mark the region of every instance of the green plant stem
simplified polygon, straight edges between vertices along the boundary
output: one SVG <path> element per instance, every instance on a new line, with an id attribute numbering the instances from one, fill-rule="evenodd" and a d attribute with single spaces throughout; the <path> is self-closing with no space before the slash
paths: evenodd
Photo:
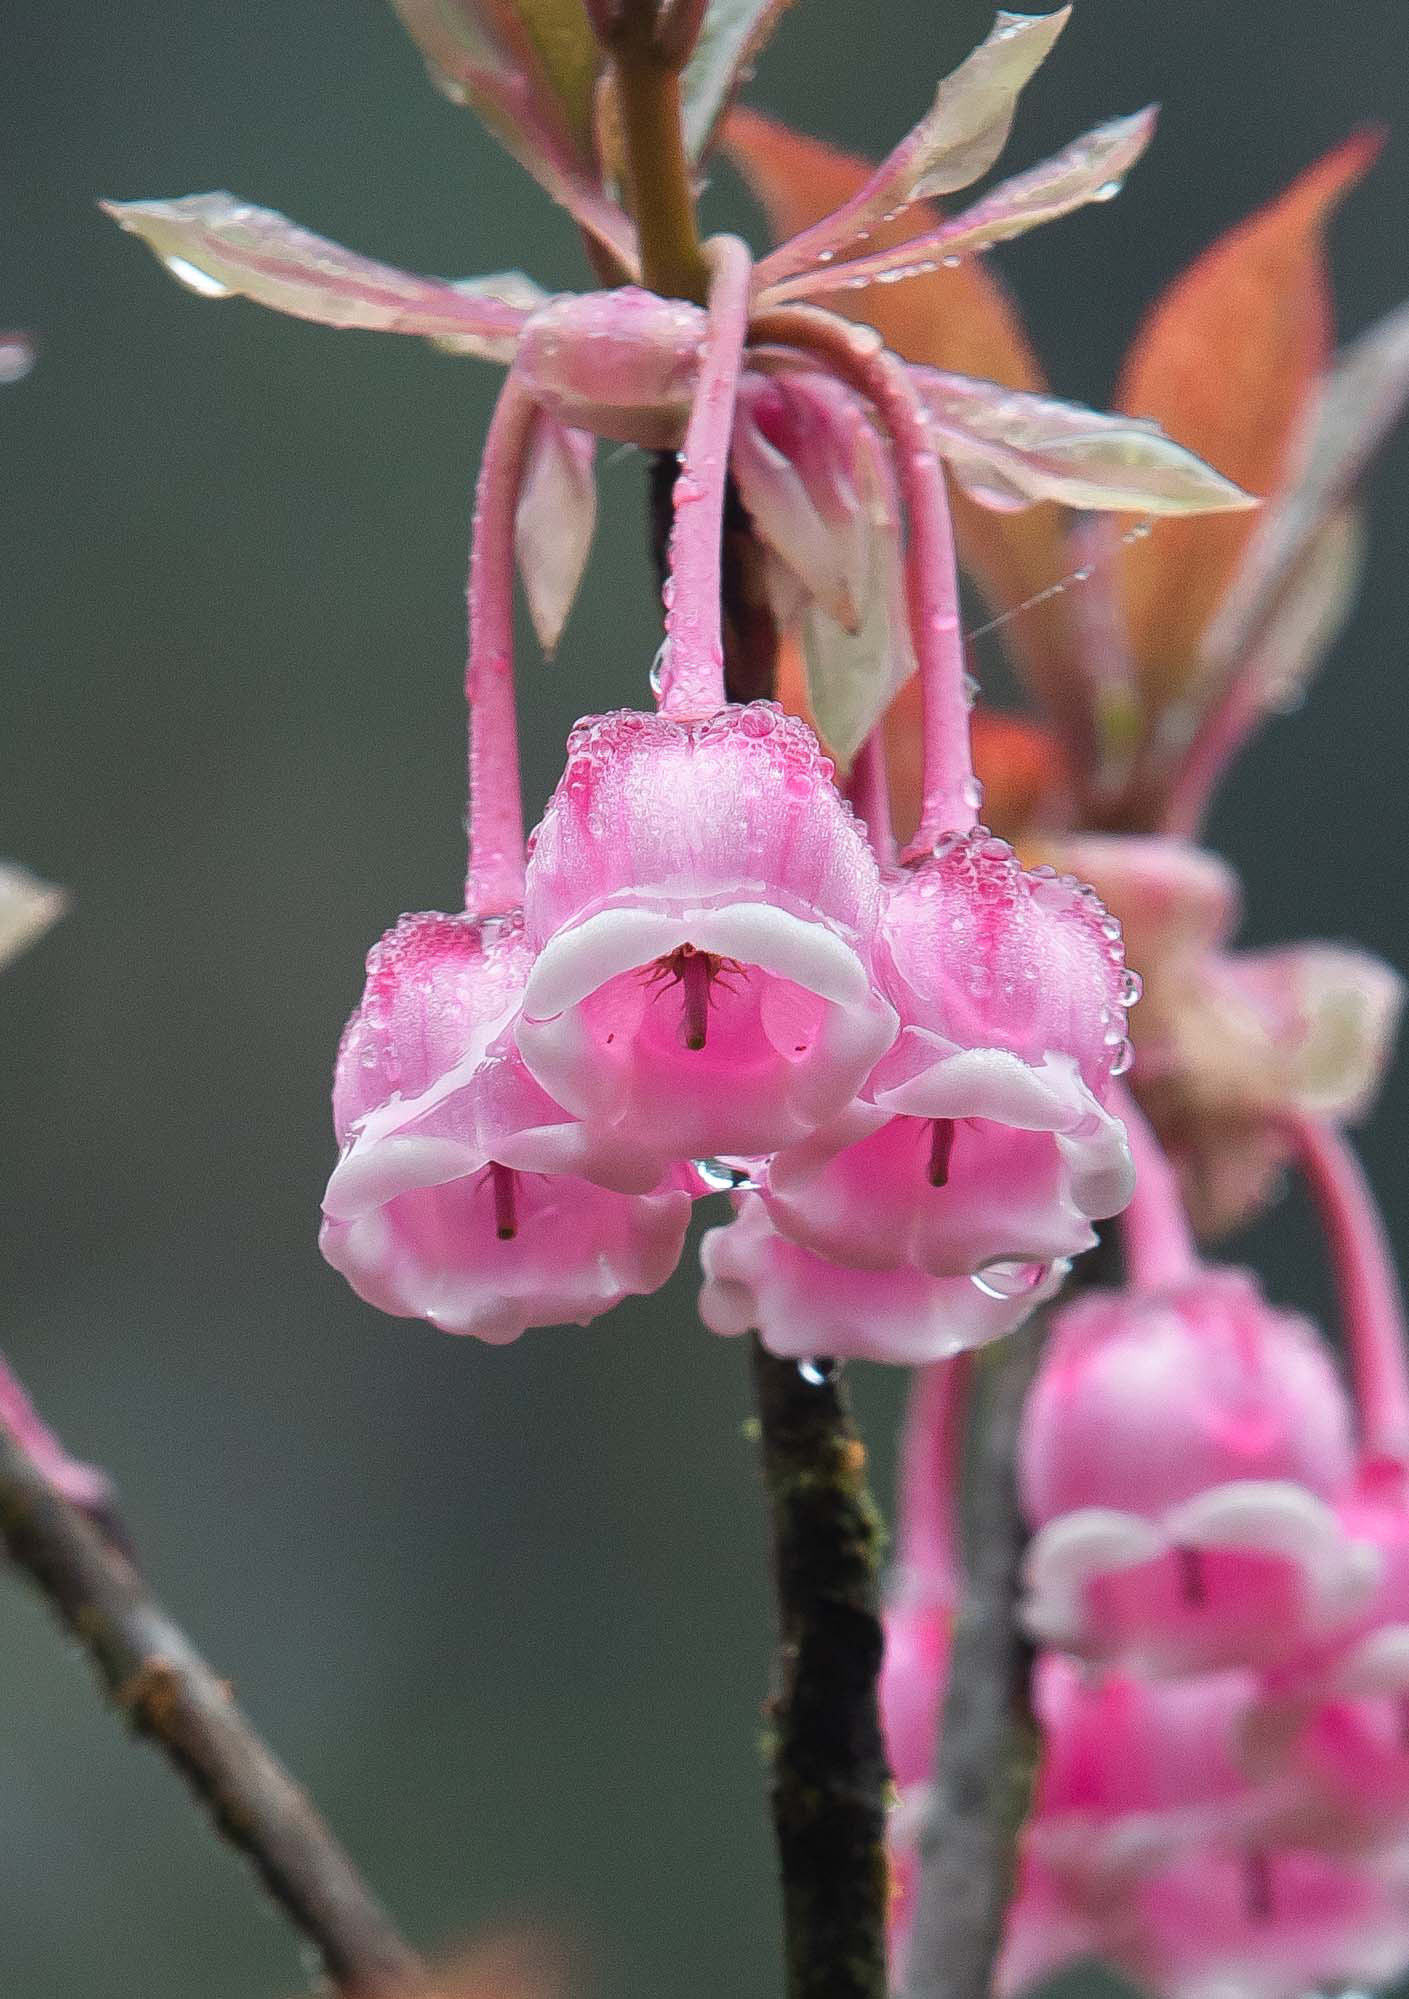
<path id="1" fill-rule="evenodd" d="M 774 1688 L 767 1705 L 772 1810 L 777 1839 L 784 1913 L 787 1999 L 884 1999 L 887 1990 L 886 1923 L 889 1887 L 885 1835 L 889 1782 L 876 1698 L 883 1643 L 877 1598 L 883 1533 L 865 1482 L 865 1455 L 835 1372 L 824 1362 L 804 1369 L 769 1354 L 755 1337 L 751 1348 L 780 1628 Z"/>
<path id="2" fill-rule="evenodd" d="M 612 52 L 617 105 L 620 117 L 628 205 L 637 226 L 644 286 L 664 296 L 705 303 L 709 279 L 696 224 L 693 186 L 682 135 L 680 75 L 670 60 L 660 53 L 649 34 L 625 32 Z"/>
<path id="3" fill-rule="evenodd" d="M 134 1565 L 92 1522 L 59 1495 L 19 1445 L 0 1431 L 0 1532 L 14 1562 L 27 1572 L 92 1661 L 117 1707 L 137 1733 L 153 1741 L 187 1780 L 224 1836 L 250 1860 L 272 1897 L 317 1950 L 337 1992 L 365 1999 L 423 1989 L 424 1969 L 370 1895 L 353 1865 L 311 1803 L 252 1729 L 221 1681 L 152 1594 Z"/>

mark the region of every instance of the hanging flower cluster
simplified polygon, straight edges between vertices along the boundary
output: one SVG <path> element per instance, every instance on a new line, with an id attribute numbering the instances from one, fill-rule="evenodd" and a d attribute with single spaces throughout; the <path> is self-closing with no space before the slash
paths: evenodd
<path id="1" fill-rule="evenodd" d="M 376 948 L 339 1056 L 334 1109 L 342 1156 L 324 1199 L 323 1251 L 362 1295 L 385 1309 L 490 1339 L 597 1314 L 664 1281 L 679 1257 L 692 1195 L 734 1184 L 737 1219 L 705 1237 L 702 1313 L 719 1333 L 757 1328 L 776 1353 L 926 1359 L 1007 1331 L 1050 1291 L 1132 1189 L 1128 1150 L 1109 1090 L 1130 1059 L 1123 1012 L 1138 994 L 1116 923 L 1094 893 L 1046 864 L 1032 869 L 980 823 L 943 464 L 1001 506 L 1057 495 L 1072 505 L 1165 512 L 1247 507 L 1248 497 L 1154 427 L 898 363 L 877 340 L 805 301 L 943 266 L 1113 191 L 1150 139 L 1153 113 L 1105 125 L 892 253 L 869 248 L 875 228 L 984 172 L 1005 141 L 1017 96 L 1065 21 L 1009 14 L 939 91 L 932 111 L 848 202 L 754 266 L 737 240 L 716 241 L 708 309 L 627 287 L 545 300 L 518 277 L 456 285 L 379 267 L 224 195 L 109 206 L 185 282 L 327 322 L 410 332 L 511 364 L 481 468 L 470 585 L 471 855 L 466 914 L 407 917 Z M 625 710 L 579 723 L 542 822 L 524 846 L 513 712 L 511 602 L 516 547 L 540 638 L 558 639 L 590 541 L 592 437 L 680 450 L 656 713 Z M 762 546 L 774 609 L 813 632 L 830 759 L 806 724 L 765 702 L 727 705 L 720 617 L 720 533 L 726 476 L 732 477 Z M 925 706 L 921 821 L 898 863 L 890 839 L 879 723 L 892 692 L 917 669 Z M 624 213 L 551 174 L 554 190 L 627 278 L 636 258 Z M 834 761 L 853 768 L 853 811 Z"/>

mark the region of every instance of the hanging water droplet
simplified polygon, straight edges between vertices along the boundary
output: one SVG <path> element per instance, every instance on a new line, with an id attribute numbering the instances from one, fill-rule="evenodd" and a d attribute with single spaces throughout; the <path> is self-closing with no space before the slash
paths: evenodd
<path id="1" fill-rule="evenodd" d="M 828 1387 L 837 1380 L 840 1373 L 840 1364 L 837 1360 L 826 1357 L 811 1357 L 798 1362 L 798 1372 L 803 1381 L 813 1387 Z"/>
<path id="2" fill-rule="evenodd" d="M 1143 981 L 1138 973 L 1128 967 L 1122 974 L 1118 999 L 1121 1006 L 1127 1008 L 1132 1007 L 1140 998 L 1143 992 Z"/>
<path id="3" fill-rule="evenodd" d="M 965 706 L 970 710 L 974 707 L 980 691 L 978 681 L 971 673 L 965 672 L 962 678 L 962 693 Z M 978 809 L 977 803 L 974 809 Z"/>
<path id="4" fill-rule="evenodd" d="M 1130 1071 L 1135 1058 L 1133 1043 L 1127 1038 L 1123 1038 L 1114 1053 L 1110 1067 L 1111 1077 L 1121 1077 Z"/>
<path id="5" fill-rule="evenodd" d="M 944 269 L 958 269 L 964 260 L 958 255 L 950 254 L 942 257 L 941 264 Z"/>
<path id="6" fill-rule="evenodd" d="M 1046 1281 L 1051 1266 L 1044 1262 L 1018 1258 L 996 1258 L 986 1263 L 971 1275 L 971 1282 L 982 1295 L 997 1301 L 1006 1301 L 1029 1294 Z"/>
<path id="7" fill-rule="evenodd" d="M 658 649 L 649 672 L 648 680 L 651 692 L 658 700 L 662 695 L 667 648 L 663 643 Z"/>
<path id="8" fill-rule="evenodd" d="M 960 792 L 962 801 L 967 808 L 976 812 L 981 809 L 983 802 L 983 786 L 976 777 L 968 777 L 961 783 Z"/>
<path id="9" fill-rule="evenodd" d="M 206 298 L 223 298 L 231 295 L 231 288 L 222 281 L 186 258 L 176 255 L 167 255 L 161 260 L 169 273 L 190 290 Z"/>

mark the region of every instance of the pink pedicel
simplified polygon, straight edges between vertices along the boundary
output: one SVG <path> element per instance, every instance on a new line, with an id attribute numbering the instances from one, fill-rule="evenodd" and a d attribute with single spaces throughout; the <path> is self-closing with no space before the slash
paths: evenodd
<path id="1" fill-rule="evenodd" d="M 1377 1572 L 1373 1553 L 1336 1515 L 1355 1472 L 1350 1410 L 1329 1354 L 1308 1322 L 1268 1306 L 1251 1274 L 1202 1266 L 1195 1256 L 1169 1165 L 1131 1105 L 1128 1114 L 1139 1165 L 1139 1187 L 1123 1223 L 1131 1286 L 1078 1300 L 1060 1312 L 1024 1417 L 1019 1453 L 1019 1490 L 1034 1537 L 1027 1555 L 1026 1621 L 1041 1641 L 1081 1654 L 1170 1674 L 1283 1663 L 1330 1632 L 1366 1599 Z"/>
<path id="2" fill-rule="evenodd" d="M 776 1227 L 834 1262 L 885 1268 L 908 1264 L 941 1278 L 1068 1259 L 1095 1242 L 1093 1222 L 1119 1212 L 1131 1194 L 1133 1176 L 1123 1124 L 1107 1106 L 1112 1078 L 1126 1062 L 1125 1009 L 1139 988 L 1122 963 L 1119 929 L 1095 898 L 1073 881 L 1023 870 L 1010 846 L 980 829 L 942 841 L 934 854 L 889 880 L 876 953 L 877 975 L 900 1016 L 900 1032 L 843 1121 L 772 1161 L 765 1193 Z"/>
<path id="3" fill-rule="evenodd" d="M 1362 1169 L 1351 1147 L 1332 1126 L 1301 1119 L 1286 1132 L 1319 1214 L 1336 1279 L 1340 1316 L 1357 1407 L 1362 1464 L 1355 1488 L 1340 1508 L 1345 1528 L 1374 1552 L 1379 1573 L 1374 1593 L 1356 1616 L 1318 1647 L 1310 1648 L 1267 1683 L 1248 1745 L 1250 1761 L 1285 1800 L 1278 1823 L 1292 1832 L 1340 1848 L 1380 1848 L 1402 1841 L 1409 1818 L 1409 1387 L 1402 1302 L 1384 1227 Z"/>
<path id="4" fill-rule="evenodd" d="M 334 1124 L 344 1152 L 324 1196 L 323 1254 L 365 1300 L 397 1316 L 422 1318 L 443 1330 L 504 1343 L 531 1326 L 589 1322 L 629 1295 L 658 1289 L 677 1264 L 692 1202 L 680 1177 L 642 1195 L 611 1192 L 572 1173 L 581 1152 L 579 1130 L 521 1070 L 509 1035 L 529 958 L 518 922 L 431 914 L 406 918 L 370 953 L 366 993 L 343 1038 L 334 1083 Z"/>
<path id="5" fill-rule="evenodd" d="M 1065 1267 L 1033 1264 L 1007 1266 L 978 1282 L 966 1277 L 935 1279 L 909 1265 L 886 1271 L 849 1268 L 829 1263 L 778 1234 L 758 1194 L 738 1196 L 736 1220 L 706 1233 L 700 1245 L 704 1280 L 698 1307 L 707 1328 L 726 1337 L 756 1329 L 766 1348 L 781 1357 L 801 1360 L 817 1354 L 906 1365 L 933 1361 L 986 1343 L 1012 1330 L 1060 1286 Z"/>

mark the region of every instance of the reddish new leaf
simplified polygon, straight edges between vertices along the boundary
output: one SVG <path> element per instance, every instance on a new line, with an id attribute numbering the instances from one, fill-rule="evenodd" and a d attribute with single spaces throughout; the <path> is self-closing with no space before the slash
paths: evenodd
<path id="1" fill-rule="evenodd" d="M 1254 495 L 1274 494 L 1287 469 L 1294 441 L 1330 352 L 1331 313 L 1323 234 L 1333 206 L 1369 167 L 1380 146 L 1379 136 L 1362 131 L 1312 165 L 1280 196 L 1219 239 L 1158 300 L 1132 347 L 1115 399 L 1116 408 L 1156 421 L 1227 477 Z M 1133 656 L 1147 692 L 1159 702 L 1174 694 L 1197 665 L 1199 640 L 1245 549 L 1256 517 L 1226 517 L 1170 522 L 1122 558 L 1122 587 Z"/>

